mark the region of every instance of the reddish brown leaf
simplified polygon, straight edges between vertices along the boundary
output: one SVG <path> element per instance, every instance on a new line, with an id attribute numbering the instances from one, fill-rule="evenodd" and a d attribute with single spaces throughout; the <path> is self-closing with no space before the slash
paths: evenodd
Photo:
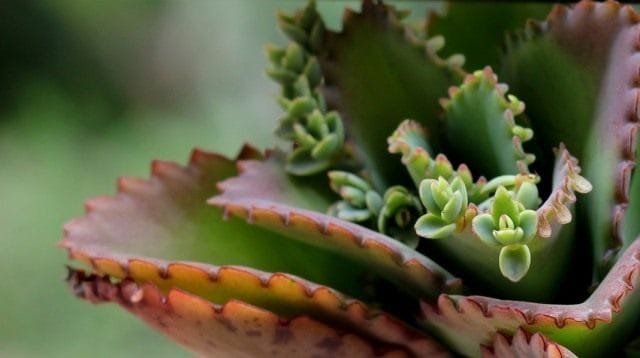
<path id="1" fill-rule="evenodd" d="M 531 335 L 522 330 L 518 330 L 514 336 L 510 338 L 502 334 L 497 334 L 492 346 L 483 348 L 483 358 L 511 358 L 515 357 L 524 358 L 573 358 L 577 356 L 565 348 L 555 343 L 550 341 L 545 337 L 539 333 Z"/>
<path id="2" fill-rule="evenodd" d="M 306 316 L 302 316 L 286 319 L 268 311 L 237 300 L 232 300 L 222 305 L 217 305 L 177 289 L 170 289 L 166 295 L 152 284 L 139 285 L 128 280 L 113 284 L 109 279 L 71 270 L 68 281 L 75 294 L 94 303 L 115 302 L 142 319 L 157 330 L 177 341 L 191 351 L 207 356 L 230 356 L 247 357 L 268 356 L 321 357 L 367 357 L 374 356 L 397 357 L 408 357 L 410 353 L 397 346 L 390 345 L 363 338 L 347 330 L 338 330 Z M 446 352 L 434 349 L 418 353 L 422 356 L 449 356 Z"/>
<path id="3" fill-rule="evenodd" d="M 216 193 L 216 181 L 235 173 L 235 163 L 217 155 L 195 150 L 189 166 L 183 167 L 173 163 L 155 162 L 151 180 L 129 179 L 120 180 L 120 193 L 114 197 L 103 197 L 89 202 L 87 215 L 66 225 L 66 235 L 61 245 L 68 249 L 71 257 L 85 263 L 96 272 L 114 279 L 130 279 L 141 285 L 151 284 L 166 294 L 176 288 L 216 304 L 237 300 L 272 311 L 284 318 L 306 315 L 333 327 L 341 327 L 368 339 L 402 347 L 415 353 L 440 351 L 439 345 L 426 336 L 387 314 L 373 309 L 330 288 L 316 284 L 287 273 L 272 273 L 235 265 L 217 266 L 211 263 L 268 264 L 277 269 L 301 266 L 303 270 L 296 273 L 325 271 L 338 282 L 349 282 L 348 278 L 354 271 L 335 274 L 333 270 L 342 268 L 333 260 L 317 261 L 313 258 L 298 258 L 284 246 L 289 240 L 236 221 L 222 221 L 222 212 L 205 204 L 206 199 Z M 247 146 L 242 152 L 241 158 L 260 159 L 260 154 Z M 240 235 L 251 236 L 246 246 L 232 246 L 243 239 Z M 260 260 L 250 259 L 251 255 L 265 255 L 268 261 Z M 241 231 L 227 231 L 239 225 Z M 291 256 L 279 256 L 273 253 L 274 249 L 280 254 Z"/>

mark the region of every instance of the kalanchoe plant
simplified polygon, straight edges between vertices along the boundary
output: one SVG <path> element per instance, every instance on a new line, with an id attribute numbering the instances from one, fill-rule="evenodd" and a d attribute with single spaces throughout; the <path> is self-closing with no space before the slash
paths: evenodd
<path id="1" fill-rule="evenodd" d="M 284 111 L 276 134 L 290 142 L 289 148 L 262 153 L 247 145 L 234 160 L 196 149 L 188 166 L 154 161 L 151 180 L 121 178 L 118 195 L 89 200 L 86 215 L 67 224 L 62 244 L 72 258 L 87 265 L 90 273 L 71 267 L 68 282 L 78 296 L 93 302 L 115 302 L 194 352 L 207 355 L 254 356 L 274 355 L 289 356 L 589 356 L 640 355 L 640 176 L 633 171 L 637 154 L 640 105 L 640 17 L 633 9 L 613 2 L 555 6 L 543 19 L 549 5 L 451 3 L 445 15 L 433 15 L 417 26 L 406 22 L 406 13 L 378 2 L 364 0 L 361 11 L 346 10 L 341 32 L 328 31 L 313 2 L 295 14 L 279 14 L 278 25 L 291 41 L 286 47 L 268 47 L 269 75 L 283 87 L 279 101 Z"/>

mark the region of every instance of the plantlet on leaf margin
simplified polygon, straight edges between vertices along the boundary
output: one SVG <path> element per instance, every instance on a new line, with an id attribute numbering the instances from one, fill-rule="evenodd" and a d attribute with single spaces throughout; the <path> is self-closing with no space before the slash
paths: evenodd
<path id="1" fill-rule="evenodd" d="M 465 185 L 459 177 L 454 178 L 451 183 L 440 176 L 437 180 L 433 179 L 426 179 L 422 181 L 419 188 L 420 198 L 427 210 L 427 213 L 419 218 L 415 225 L 416 232 L 420 236 L 432 239 L 439 239 L 451 236 L 458 226 L 457 221 L 464 216 L 468 205 L 468 198 Z"/>
<path id="2" fill-rule="evenodd" d="M 336 203 L 329 208 L 329 213 L 347 221 L 363 223 L 369 222 L 369 226 L 375 226 L 378 231 L 395 238 L 409 246 L 415 248 L 419 240 L 411 228 L 415 218 L 423 212 L 418 199 L 402 186 L 395 186 L 386 190 L 383 196 L 374 191 L 368 182 L 354 174 L 341 171 L 330 171 L 328 174 L 332 190 L 340 195 L 344 199 Z"/>
<path id="3" fill-rule="evenodd" d="M 279 13 L 279 24 L 282 30 L 295 41 L 283 48 L 272 46 L 266 48 L 267 57 L 273 66 L 267 70 L 267 75 L 282 85 L 282 94 L 278 101 L 286 114 L 279 120 L 280 124 L 276 132 L 281 138 L 293 141 L 293 149 L 287 160 L 286 170 L 292 174 L 302 176 L 313 175 L 329 168 L 341 160 L 345 138 L 344 128 L 340 114 L 334 111 L 327 111 L 325 100 L 320 88 L 323 80 L 322 73 L 315 52 L 320 48 L 324 31 L 324 24 L 314 6 L 307 6 L 304 11 L 293 16 L 288 16 L 283 13 Z"/>
<path id="4" fill-rule="evenodd" d="M 356 222 L 363 222 L 378 216 L 383 206 L 383 201 L 381 196 L 363 179 L 354 174 L 341 171 L 330 171 L 328 174 L 331 189 L 342 197 L 343 200 L 336 203 L 329 209 L 329 212 L 344 220 Z"/>
<path id="5" fill-rule="evenodd" d="M 475 217 L 472 223 L 475 234 L 484 242 L 489 245 L 501 247 L 499 262 L 500 270 L 505 277 L 515 282 L 519 281 L 527 272 L 531 263 L 531 253 L 527 245 L 536 234 L 538 221 L 536 212 L 528 209 L 520 202 L 512 198 L 510 194 L 504 187 L 500 186 L 491 205 L 490 214 L 481 214 Z"/>

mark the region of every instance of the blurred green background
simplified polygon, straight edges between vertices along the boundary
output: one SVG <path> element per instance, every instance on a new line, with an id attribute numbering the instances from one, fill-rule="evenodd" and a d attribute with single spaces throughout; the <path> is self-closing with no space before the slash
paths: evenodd
<path id="1" fill-rule="evenodd" d="M 120 175 L 148 176 L 149 162 L 156 158 L 185 162 L 192 147 L 198 146 L 231 155 L 247 140 L 263 148 L 276 143 L 272 132 L 280 112 L 274 101 L 279 88 L 264 76 L 263 44 L 285 42 L 275 28 L 275 13 L 278 8 L 293 9 L 305 4 L 297 1 L 141 1 L 22 0 L 0 3 L 0 273 L 0 357 L 136 356 L 141 354 L 161 356 L 188 356 L 185 352 L 114 305 L 93 306 L 72 297 L 64 282 L 67 254 L 56 246 L 63 222 L 82 214 L 85 198 L 115 192 L 115 179 Z M 338 26 L 342 8 L 354 2 L 319 2 L 319 8 L 334 29 Z M 422 4 L 404 3 L 423 14 Z"/>

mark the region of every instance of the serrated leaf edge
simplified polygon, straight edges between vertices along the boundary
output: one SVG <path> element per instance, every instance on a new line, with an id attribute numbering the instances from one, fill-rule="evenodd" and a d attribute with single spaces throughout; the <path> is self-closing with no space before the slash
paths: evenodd
<path id="1" fill-rule="evenodd" d="M 440 105 L 444 108 L 455 103 L 457 97 L 461 95 L 467 88 L 472 88 L 479 82 L 484 81 L 491 86 L 494 90 L 498 100 L 503 108 L 503 119 L 507 127 L 508 132 L 512 135 L 511 140 L 514 152 L 516 156 L 516 164 L 519 174 L 529 174 L 529 170 L 528 166 L 535 160 L 535 156 L 524 151 L 523 144 L 527 139 L 522 138 L 514 133 L 514 129 L 516 126 L 515 117 L 524 112 L 524 105 L 521 101 L 519 106 L 514 106 L 507 97 L 508 85 L 498 82 L 498 78 L 491 67 L 487 66 L 481 70 L 471 74 L 465 75 L 463 82 L 460 86 L 453 86 L 448 89 L 449 98 L 440 98 Z"/>
<path id="2" fill-rule="evenodd" d="M 401 347 L 375 340 L 370 337 L 362 337 L 352 332 L 339 330 L 306 315 L 284 318 L 268 310 L 254 306 L 240 300 L 231 300 L 221 304 L 215 304 L 176 288 L 172 288 L 165 292 L 151 283 L 139 284 L 127 279 L 114 284 L 107 276 L 87 275 L 81 271 L 71 270 L 67 281 L 76 295 L 93 303 L 115 302 L 134 314 L 138 315 L 153 326 L 170 335 L 172 327 L 163 322 L 157 311 L 181 319 L 197 321 L 201 325 L 207 321 L 215 321 L 233 334 L 245 334 L 248 341 L 252 335 L 247 331 L 239 332 L 228 317 L 238 316 L 238 311 L 244 311 L 243 317 L 258 317 L 255 329 L 263 331 L 270 329 L 276 332 L 287 333 L 282 330 L 296 329 L 317 330 L 328 333 L 339 341 L 334 343 L 332 353 L 341 356 L 339 348 L 345 343 L 353 344 L 353 339 L 357 345 L 367 347 L 370 354 L 377 356 L 394 356 L 399 354 L 403 356 L 409 353 Z M 422 346 L 428 353 L 443 357 L 449 355 L 439 345 Z M 192 342 L 179 342 L 191 349 L 203 348 Z M 151 315 L 145 314 L 144 309 L 148 309 L 157 314 Z M 264 322 L 271 322 L 273 327 L 264 327 Z M 200 312 L 195 318 L 193 312 Z"/>
<path id="3" fill-rule="evenodd" d="M 218 183 L 220 194 L 207 201 L 211 205 L 222 208 L 226 217 L 234 216 L 245 219 L 248 223 L 277 228 L 284 233 L 295 228 L 299 228 L 310 233 L 318 234 L 323 238 L 319 241 L 306 241 L 312 244 L 327 245 L 337 248 L 341 246 L 362 249 L 362 254 L 375 260 L 391 271 L 383 270 L 385 273 L 394 272 L 410 280 L 419 289 L 420 295 L 433 297 L 433 292 L 458 292 L 462 287 L 462 280 L 454 277 L 436 263 L 415 251 L 384 235 L 355 224 L 317 212 L 291 207 L 267 198 L 250 198 L 238 197 L 230 191 L 239 189 L 238 183 L 244 176 L 260 178 L 260 161 L 238 161 L 238 175 Z M 296 237 L 300 240 L 310 240 L 304 237 Z"/>
<path id="4" fill-rule="evenodd" d="M 584 178 L 580 176 L 581 169 L 576 158 L 572 156 L 562 143 L 555 151 L 556 157 L 560 164 L 558 172 L 554 174 L 553 180 L 559 182 L 544 203 L 536 210 L 538 217 L 538 224 L 537 235 L 542 238 L 552 238 L 562 225 L 569 223 L 572 219 L 571 208 L 576 201 L 576 192 L 581 193 L 587 193 L 591 190 L 591 186 Z"/>
<path id="5" fill-rule="evenodd" d="M 547 358 L 577 358 L 576 355 L 564 347 L 556 343 L 551 341 L 543 335 L 539 333 L 530 334 L 519 328 L 512 337 L 498 333 L 495 338 L 491 346 L 487 347 L 482 347 L 482 354 L 483 358 L 508 358 L 521 356 Z"/>
<path id="6" fill-rule="evenodd" d="M 290 301 L 301 306 L 317 310 L 318 319 L 328 324 L 337 323 L 346 326 L 364 336 L 372 337 L 380 341 L 404 347 L 414 353 L 422 351 L 432 351 L 438 345 L 427 336 L 411 329 L 400 321 L 386 313 L 368 307 L 364 303 L 346 296 L 328 287 L 314 283 L 286 273 L 270 273 L 246 267 L 229 265 L 219 266 L 196 262 L 170 261 L 145 257 L 137 257 L 119 253 L 105 253 L 104 249 L 93 247 L 84 247 L 69 240 L 76 223 L 86 219 L 85 215 L 69 222 L 64 226 L 65 238 L 58 244 L 68 251 L 69 258 L 83 263 L 102 276 L 122 280 L 132 280 L 141 285 L 151 283 L 166 293 L 176 288 L 197 295 L 206 294 L 224 286 L 224 282 L 242 280 L 245 284 L 249 283 L 253 290 L 261 290 L 294 292 L 295 296 L 286 296 Z M 153 161 L 151 179 L 131 178 L 125 177 L 118 179 L 118 194 L 139 195 L 146 187 L 154 186 L 153 177 L 171 177 L 172 173 L 196 171 L 199 166 L 218 161 L 232 164 L 231 160 L 218 154 L 195 148 L 186 167 L 173 162 Z M 103 196 L 87 200 L 86 206 L 86 216 L 99 211 L 103 207 L 111 205 L 118 200 L 116 196 Z M 237 156 L 238 159 L 264 159 L 263 154 L 251 146 L 245 145 Z"/>
<path id="7" fill-rule="evenodd" d="M 465 325 L 475 333 L 466 336 L 468 340 L 476 339 L 478 344 L 487 345 L 493 340 L 496 334 L 507 332 L 514 333 L 520 328 L 533 332 L 544 330 L 549 336 L 550 328 L 561 330 L 579 327 L 593 331 L 599 325 L 611 323 L 615 317 L 624 307 L 626 301 L 633 292 L 640 289 L 640 236 L 634 241 L 593 294 L 583 303 L 571 305 L 560 305 L 504 300 L 481 296 L 464 296 L 440 295 L 436 304 L 422 303 L 425 322 L 435 329 L 454 329 L 457 334 L 463 334 L 457 323 Z M 564 343 L 560 340 L 556 340 L 560 344 Z"/>

